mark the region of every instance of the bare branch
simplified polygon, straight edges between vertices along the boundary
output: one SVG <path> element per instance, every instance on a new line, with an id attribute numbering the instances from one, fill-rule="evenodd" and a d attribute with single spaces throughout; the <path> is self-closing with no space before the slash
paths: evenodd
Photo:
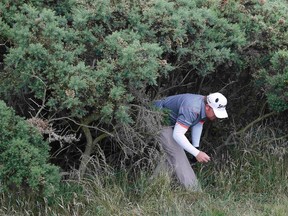
<path id="1" fill-rule="evenodd" d="M 27 122 L 37 128 L 40 133 L 49 135 L 48 141 L 50 142 L 57 141 L 60 143 L 61 147 L 63 147 L 63 143 L 71 143 L 76 142 L 80 140 L 81 134 L 77 139 L 76 134 L 72 134 L 58 135 L 55 131 L 55 130 L 50 123 L 46 120 L 41 119 L 36 117 L 33 117 L 29 119 L 28 118 Z"/>
<path id="2" fill-rule="evenodd" d="M 217 147 L 216 152 L 216 153 L 220 153 L 218 152 L 224 147 L 230 145 L 234 145 L 234 143 L 230 143 L 231 139 L 238 135 L 241 135 L 254 125 L 259 122 L 266 118 L 267 118 L 278 113 L 275 112 L 272 112 L 265 115 L 261 116 L 260 116 L 256 119 L 243 128 L 236 132 L 231 133 L 226 140 L 225 143 Z"/>
<path id="3" fill-rule="evenodd" d="M 62 117 L 58 118 L 50 119 L 48 122 L 56 121 L 66 119 L 70 121 L 71 121 L 77 125 L 81 127 L 85 127 L 98 130 L 109 135 L 113 137 L 113 134 L 103 129 L 98 127 L 92 126 L 85 124 L 80 123 L 73 119 L 69 117 Z"/>

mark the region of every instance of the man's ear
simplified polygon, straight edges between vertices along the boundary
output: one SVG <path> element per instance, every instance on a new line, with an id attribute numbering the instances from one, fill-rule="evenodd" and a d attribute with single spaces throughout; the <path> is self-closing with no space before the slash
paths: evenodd
<path id="1" fill-rule="evenodd" d="M 205 106 L 205 110 L 208 111 L 212 108 L 207 104 Z"/>

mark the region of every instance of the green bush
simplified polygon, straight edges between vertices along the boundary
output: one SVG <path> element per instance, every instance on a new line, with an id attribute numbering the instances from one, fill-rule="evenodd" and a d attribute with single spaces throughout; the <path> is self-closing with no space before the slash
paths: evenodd
<path id="1" fill-rule="evenodd" d="M 144 137 L 142 128 L 138 129 L 135 120 L 137 113 L 133 107 L 147 105 L 147 101 L 170 94 L 193 92 L 207 93 L 222 90 L 229 99 L 229 111 L 235 118 L 236 124 L 243 125 L 259 114 L 259 109 L 268 110 L 262 108 L 266 101 L 270 104 L 270 108 L 277 111 L 287 110 L 287 40 L 287 1 L 265 1 L 251 0 L 241 1 L 181 0 L 115 1 L 97 0 L 77 1 L 73 0 L 57 1 L 17 1 L 5 0 L 0 3 L 0 27 L 4 30 L 0 32 L 0 44 L 6 44 L 6 48 L 1 51 L 1 68 L 0 97 L 11 104 L 15 110 L 22 110 L 22 116 L 37 115 L 52 121 L 57 121 L 58 131 L 64 131 L 68 128 L 78 132 L 80 124 L 86 139 L 85 159 L 89 158 L 96 151 L 96 146 L 107 139 L 117 137 L 113 133 L 119 132 L 118 122 L 131 124 L 126 128 L 136 128 L 136 137 Z M 103 149 L 116 149 L 107 147 L 110 144 L 118 147 L 135 145 L 125 138 L 106 142 Z M 130 134 L 131 131 L 119 131 L 123 134 Z M 21 105 L 34 108 L 24 110 Z M 255 80 L 258 85 L 257 90 L 253 85 Z M 259 103 L 257 96 L 263 98 L 267 96 Z M 77 143 L 77 149 L 83 143 Z M 86 167 L 86 161 L 80 167 Z M 232 127 L 225 128 L 230 132 Z"/>
<path id="2" fill-rule="evenodd" d="M 91 114 L 90 110 L 99 115 L 100 113 L 110 118 L 115 117 L 120 120 L 129 120 L 127 104 L 137 97 L 137 92 L 142 91 L 148 85 L 155 85 L 161 71 L 165 70 L 160 61 L 162 50 L 157 43 L 147 43 L 135 32 L 120 29 L 114 32 L 106 32 L 111 28 L 118 28 L 101 16 L 101 11 L 111 10 L 106 3 L 99 1 L 103 7 L 98 8 L 98 4 L 88 9 L 81 5 L 76 9 L 77 4 L 70 15 L 71 23 L 66 17 L 59 16 L 52 10 L 46 8 L 42 9 L 24 3 L 12 20 L 16 23 L 10 28 L 6 28 L 9 39 L 13 44 L 5 58 L 5 69 L 3 73 L 2 88 L 3 95 L 8 97 L 12 92 L 17 95 L 30 89 L 38 100 L 45 100 L 45 105 L 55 112 L 65 109 L 65 115 L 80 118 Z M 113 18 L 108 13 L 104 15 L 109 19 Z M 13 82 L 13 86 L 5 84 Z M 91 14 L 91 10 L 96 12 Z"/>
<path id="3" fill-rule="evenodd" d="M 58 168 L 48 163 L 49 153 L 49 147 L 47 143 L 43 141 L 42 137 L 38 131 L 30 125 L 23 119 L 15 115 L 14 111 L 6 106 L 4 102 L 0 100 L 0 117 L 1 121 L 0 130 L 0 189 L 6 191 L 21 191 L 21 190 L 38 193 L 47 196 L 55 193 L 58 189 L 60 181 L 60 177 Z"/>
<path id="4" fill-rule="evenodd" d="M 266 94 L 268 99 L 268 102 L 271 108 L 272 109 L 280 112 L 288 109 L 288 51 L 284 50 L 279 50 L 281 51 L 275 52 L 270 61 L 271 63 L 269 67 L 258 71 L 256 77 L 258 80 L 258 84 L 265 89 Z"/>
<path id="5" fill-rule="evenodd" d="M 258 93 L 263 92 L 271 110 L 281 112 L 288 109 L 287 86 L 288 88 L 287 80 L 288 74 L 287 70 L 288 66 L 287 50 L 288 26 L 288 8 L 287 1 L 261 1 L 251 0 L 240 3 L 236 1 L 230 1 L 223 8 L 223 15 L 230 21 L 239 23 L 239 27 L 245 32 L 246 44 L 239 49 L 242 63 L 242 69 L 239 71 L 251 77 L 251 81 L 256 84 Z M 235 11 L 238 7 L 238 12 Z"/>

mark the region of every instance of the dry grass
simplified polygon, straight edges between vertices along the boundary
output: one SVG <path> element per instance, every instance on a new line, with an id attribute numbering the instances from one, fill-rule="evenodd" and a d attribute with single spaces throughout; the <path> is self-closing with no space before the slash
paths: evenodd
<path id="1" fill-rule="evenodd" d="M 164 175 L 150 181 L 151 170 L 143 169 L 128 169 L 114 170 L 110 167 L 99 169 L 99 164 L 90 167 L 90 175 L 81 181 L 71 180 L 64 184 L 61 193 L 50 199 L 37 200 L 35 196 L 23 197 L 19 194 L 2 194 L 0 198 L 0 215 L 76 215 L 126 215 L 164 215 L 231 216 L 244 216 L 260 216 L 264 215 L 275 216 L 286 216 L 288 211 L 288 176 L 287 139 L 277 138 L 275 131 L 261 127 L 252 129 L 243 136 L 233 138 L 237 145 L 230 145 L 222 149 L 219 155 L 214 157 L 214 162 L 206 165 L 198 164 L 194 167 L 202 184 L 203 193 L 196 193 L 185 190 Z"/>

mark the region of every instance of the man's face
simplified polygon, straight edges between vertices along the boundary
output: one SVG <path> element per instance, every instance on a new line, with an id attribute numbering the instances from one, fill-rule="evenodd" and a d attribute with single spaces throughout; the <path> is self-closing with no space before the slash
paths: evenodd
<path id="1" fill-rule="evenodd" d="M 207 104 L 205 105 L 205 109 L 207 120 L 208 118 L 211 122 L 212 121 L 216 119 L 216 117 L 212 108 Z"/>

